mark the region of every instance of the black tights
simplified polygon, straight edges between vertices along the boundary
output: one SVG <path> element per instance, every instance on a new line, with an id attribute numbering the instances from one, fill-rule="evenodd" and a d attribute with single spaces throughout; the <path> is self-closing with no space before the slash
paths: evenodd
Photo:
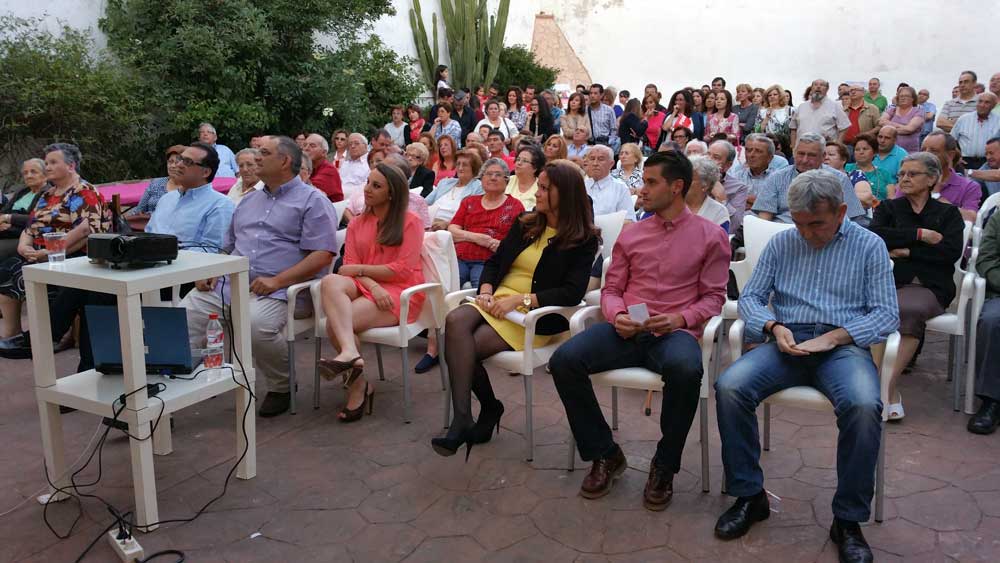
<path id="1" fill-rule="evenodd" d="M 471 396 L 474 392 L 483 409 L 488 408 L 497 402 L 486 371 L 482 364 L 483 360 L 500 352 L 512 349 L 486 321 L 482 314 L 471 305 L 463 305 L 449 313 L 446 320 L 445 339 L 445 359 L 448 367 L 454 412 L 453 428 L 463 428 L 472 425 Z"/>

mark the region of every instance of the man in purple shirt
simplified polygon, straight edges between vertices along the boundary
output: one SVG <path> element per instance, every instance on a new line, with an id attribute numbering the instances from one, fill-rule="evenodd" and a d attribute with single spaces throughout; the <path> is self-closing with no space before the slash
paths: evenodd
<path id="1" fill-rule="evenodd" d="M 732 167 L 736 158 L 736 148 L 726 140 L 718 140 L 711 143 L 707 154 L 719 165 L 721 176 L 720 181 L 724 187 L 727 201 L 725 202 L 730 218 L 730 226 L 729 231 L 734 233 L 741 227 L 749 191 L 749 186 L 732 175 L 726 174 Z"/>
<path id="2" fill-rule="evenodd" d="M 957 206 L 966 221 L 975 222 L 982 197 L 982 188 L 976 181 L 960 175 L 953 169 L 953 164 L 960 154 L 958 144 L 955 138 L 949 134 L 941 131 L 934 131 L 925 138 L 922 144 L 922 150 L 931 153 L 937 157 L 941 165 L 942 177 L 932 193 L 932 197 L 946 203 L 950 203 Z M 896 197 L 900 197 L 904 195 L 901 190 L 897 190 Z"/>
<path id="3" fill-rule="evenodd" d="M 250 258 L 250 291 L 255 295 L 250 304 L 251 335 L 254 365 L 266 379 L 268 391 L 259 411 L 261 417 L 274 417 L 288 410 L 290 399 L 288 357 L 285 333 L 288 304 L 286 290 L 291 285 L 313 279 L 327 270 L 333 259 L 337 226 L 334 209 L 324 193 L 304 183 L 299 177 L 303 153 L 293 139 L 283 136 L 270 136 L 262 139 L 259 177 L 265 184 L 265 189 L 248 193 L 234 213 L 223 243 L 225 252 Z M 192 348 L 204 348 L 208 314 L 228 311 L 230 297 L 228 280 L 214 278 L 196 282 L 197 291 L 190 292 L 181 304 L 187 309 L 189 333 Z M 296 316 L 306 317 L 311 312 L 308 303 L 296 303 Z"/>

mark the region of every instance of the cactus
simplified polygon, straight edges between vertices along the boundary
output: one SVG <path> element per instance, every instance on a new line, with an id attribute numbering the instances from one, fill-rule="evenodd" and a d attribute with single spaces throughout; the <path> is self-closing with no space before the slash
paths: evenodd
<path id="1" fill-rule="evenodd" d="M 487 0 L 441 0 L 442 18 L 445 30 L 445 38 L 451 62 L 450 81 L 453 86 L 473 88 L 479 84 L 490 84 L 495 77 L 503 44 L 510 4 L 510 0 L 500 0 L 497 13 L 493 15 L 487 15 Z M 421 68 L 432 91 L 437 87 L 433 82 L 433 73 L 438 63 L 437 40 L 437 21 L 434 15 L 434 49 L 432 58 L 421 16 L 419 0 L 413 0 L 413 7 L 410 11 L 410 22 Z"/>

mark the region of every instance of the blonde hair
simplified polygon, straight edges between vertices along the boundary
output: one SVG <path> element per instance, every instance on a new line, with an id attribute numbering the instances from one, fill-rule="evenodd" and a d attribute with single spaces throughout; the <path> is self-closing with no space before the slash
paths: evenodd
<path id="1" fill-rule="evenodd" d="M 642 160 L 642 153 L 639 147 L 636 143 L 627 143 L 621 146 L 620 153 L 628 152 L 632 155 L 635 160 L 635 165 L 637 168 L 641 166 Z"/>
<path id="2" fill-rule="evenodd" d="M 765 89 L 763 96 L 763 103 L 765 108 L 770 107 L 768 100 L 768 95 L 772 90 L 777 91 L 779 98 L 779 107 L 785 107 L 785 102 L 784 89 L 778 84 L 774 84 Z"/>

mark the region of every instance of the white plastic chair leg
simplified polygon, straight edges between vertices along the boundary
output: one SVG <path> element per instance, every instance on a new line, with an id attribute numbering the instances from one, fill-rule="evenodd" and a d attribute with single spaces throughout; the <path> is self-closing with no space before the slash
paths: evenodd
<path id="1" fill-rule="evenodd" d="M 411 396 L 409 372 L 409 367 L 408 348 L 400 348 L 404 394 L 404 404 L 403 406 L 404 422 L 408 424 L 411 422 L 410 411 L 410 404 Z M 381 369 L 380 371 L 380 378 L 381 376 Z"/>
<path id="2" fill-rule="evenodd" d="M 295 365 L 294 341 L 287 341 L 288 353 L 289 379 L 289 388 L 290 396 L 289 411 L 291 415 L 295 415 L 297 411 L 296 404 L 297 391 L 298 389 Z"/>
<path id="3" fill-rule="evenodd" d="M 763 414 L 763 451 L 770 451 L 770 406 L 768 403 L 764 403 Z"/>
<path id="4" fill-rule="evenodd" d="M 612 429 L 617 432 L 619 428 L 618 421 L 618 387 L 611 387 L 612 405 Z"/>
<path id="5" fill-rule="evenodd" d="M 314 376 L 313 409 L 319 409 L 320 403 L 320 378 L 318 368 L 319 362 L 321 358 L 322 342 L 322 338 L 315 337 L 315 353 Z"/>
<path id="6" fill-rule="evenodd" d="M 533 449 L 534 445 L 533 432 L 533 414 L 532 379 L 532 374 L 522 374 L 525 390 L 526 435 L 527 449 L 527 461 L 533 461 Z"/>
<path id="7" fill-rule="evenodd" d="M 378 344 L 375 345 L 379 375 L 380 381 L 385 381 L 381 346 Z"/>

